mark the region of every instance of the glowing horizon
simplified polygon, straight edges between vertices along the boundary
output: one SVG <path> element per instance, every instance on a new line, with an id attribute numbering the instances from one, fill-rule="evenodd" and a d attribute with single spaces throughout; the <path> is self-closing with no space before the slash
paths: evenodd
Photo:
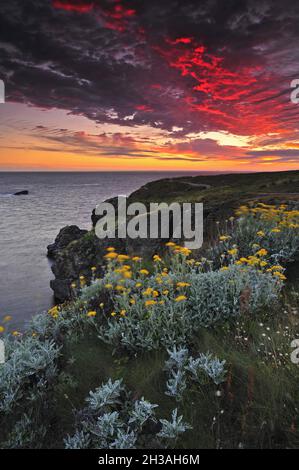
<path id="1" fill-rule="evenodd" d="M 270 2 L 261 7 L 258 1 L 253 0 L 250 10 L 245 7 L 236 12 L 232 9 L 223 10 L 220 1 L 216 12 L 206 1 L 204 10 L 198 9 L 192 0 L 185 1 L 178 7 L 181 20 L 179 25 L 169 0 L 163 6 L 156 0 L 150 4 L 134 0 L 89 1 L 85 0 L 36 1 L 34 6 L 15 0 L 20 5 L 14 25 L 10 24 L 11 7 L 4 5 L 0 16 L 4 26 L 1 30 L 0 49 L 1 62 L 0 77 L 5 81 L 7 93 L 6 104 L 0 104 L 0 171 L 215 171 L 219 172 L 282 171 L 299 169 L 299 106 L 291 102 L 291 80 L 296 76 L 297 34 L 287 25 L 298 20 L 296 7 L 285 13 L 287 19 L 281 42 L 276 39 L 276 25 L 280 24 L 281 8 L 271 8 Z M 28 15 L 33 27 L 28 33 L 24 19 Z M 38 36 L 43 54 L 36 45 L 32 46 Z M 9 30 L 14 27 L 18 33 L 13 36 Z"/>

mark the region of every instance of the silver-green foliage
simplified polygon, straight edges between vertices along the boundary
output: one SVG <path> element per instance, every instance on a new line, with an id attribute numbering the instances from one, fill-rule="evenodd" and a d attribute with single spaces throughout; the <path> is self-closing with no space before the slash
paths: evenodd
<path id="1" fill-rule="evenodd" d="M 112 382 L 110 378 L 107 383 L 98 388 L 93 392 L 91 391 L 88 398 L 86 400 L 91 410 L 96 411 L 108 406 L 118 404 L 120 401 L 120 397 L 121 393 L 124 389 L 121 382 L 123 381 L 119 380 Z"/>
<path id="2" fill-rule="evenodd" d="M 198 272 L 192 271 L 185 273 L 184 280 L 190 285 L 187 292 L 187 299 L 182 302 L 176 302 L 175 297 L 178 293 L 174 289 L 169 296 L 164 296 L 162 304 L 157 303 L 149 308 L 145 306 L 144 298 L 136 296 L 135 304 L 130 305 L 130 296 L 134 295 L 134 290 L 129 294 L 113 294 L 114 309 L 119 312 L 124 309 L 127 313 L 125 317 L 110 317 L 99 329 L 99 337 L 104 341 L 116 347 L 120 346 L 130 350 L 151 350 L 161 348 L 170 348 L 174 345 L 181 346 L 187 343 L 190 337 L 202 326 L 207 327 L 219 321 L 224 321 L 239 316 L 243 313 L 255 314 L 277 302 L 282 285 L 271 273 L 262 272 L 254 267 L 232 266 L 229 269 L 205 272 Z M 155 288 L 155 275 L 147 279 L 144 288 Z M 172 285 L 174 286 L 182 279 L 174 273 L 171 273 Z"/>
<path id="3" fill-rule="evenodd" d="M 103 449 L 123 449 L 142 448 L 150 446 L 155 447 L 161 444 L 162 437 L 167 447 L 169 440 L 175 440 L 190 427 L 184 423 L 182 417 L 177 417 L 177 409 L 173 412 L 171 421 L 157 419 L 155 411 L 158 406 L 142 398 L 138 400 L 133 400 L 130 394 L 122 384 L 120 380 L 114 382 L 110 379 L 94 392 L 90 392 L 89 396 L 86 400 L 88 407 L 79 414 L 81 421 L 73 436 L 68 436 L 65 440 L 65 449 L 72 449 L 94 448 Z"/>
<path id="4" fill-rule="evenodd" d="M 182 400 L 184 392 L 192 380 L 201 385 L 205 384 L 211 381 L 216 385 L 224 382 L 226 378 L 225 361 L 221 361 L 209 353 L 205 354 L 200 354 L 198 358 L 194 358 L 189 355 L 187 348 L 178 349 L 174 347 L 173 350 L 168 350 L 169 358 L 165 364 L 165 368 L 169 376 L 169 377 L 166 383 L 166 395 L 173 397 L 178 401 Z"/>
<path id="5" fill-rule="evenodd" d="M 241 266 L 231 266 L 228 270 L 222 271 L 214 271 L 193 275 L 190 281 L 191 282 L 189 303 L 190 307 L 190 316 L 195 327 L 198 326 L 209 326 L 219 321 L 239 316 L 243 309 L 252 314 L 277 303 L 281 286 L 273 276 L 269 273 L 264 273 L 259 271 L 255 268 L 245 268 Z M 245 301 L 242 303 L 243 297 Z"/>
<path id="6" fill-rule="evenodd" d="M 52 380 L 57 375 L 57 360 L 60 354 L 60 348 L 51 340 L 39 341 L 37 338 L 27 337 L 17 341 L 6 340 L 6 345 L 7 359 L 4 365 L 0 369 L 0 413 L 7 413 L 12 412 L 15 407 L 21 404 L 27 406 L 43 396 Z"/>
<path id="7" fill-rule="evenodd" d="M 192 427 L 188 424 L 183 421 L 183 416 L 178 416 L 178 411 L 176 408 L 172 413 L 172 417 L 171 421 L 169 421 L 165 419 L 160 420 L 162 427 L 161 431 L 158 433 L 158 437 L 162 438 L 163 439 L 168 439 L 177 440 L 180 435 L 190 429 L 192 429 Z"/>

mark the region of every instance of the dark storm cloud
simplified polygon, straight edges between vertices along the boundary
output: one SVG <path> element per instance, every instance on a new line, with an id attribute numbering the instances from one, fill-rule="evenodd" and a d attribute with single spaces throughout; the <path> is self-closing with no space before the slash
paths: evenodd
<path id="1" fill-rule="evenodd" d="M 11 0 L 0 5 L 0 77 L 6 80 L 8 100 L 30 104 L 47 109 L 56 108 L 66 109 L 75 114 L 83 115 L 100 123 L 107 122 L 129 126 L 145 124 L 171 131 L 173 127 L 181 127 L 178 137 L 194 131 L 217 130 L 225 129 L 233 132 L 246 134 L 246 128 L 251 132 L 272 130 L 283 122 L 286 127 L 293 127 L 299 112 L 297 107 L 290 108 L 288 90 L 290 77 L 294 77 L 298 68 L 298 55 L 297 51 L 299 8 L 298 1 L 244 0 L 167 0 L 89 1 Z M 199 51 L 202 44 L 204 52 Z M 254 112 L 258 117 L 254 121 Z"/>

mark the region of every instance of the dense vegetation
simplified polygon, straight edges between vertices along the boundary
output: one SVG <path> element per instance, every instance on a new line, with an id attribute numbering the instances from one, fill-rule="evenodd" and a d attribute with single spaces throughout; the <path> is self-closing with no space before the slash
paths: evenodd
<path id="1" fill-rule="evenodd" d="M 150 263 L 139 257 L 117 252 L 113 246 L 107 248 L 105 258 L 105 273 L 99 278 L 101 266 L 90 266 L 91 282 L 84 275 L 72 284 L 73 300 L 34 317 L 25 333 L 9 332 L 9 318 L 5 318 L 1 330 L 6 346 L 7 361 L 0 369 L 0 440 L 2 448 L 135 448 L 167 447 L 200 448 L 294 448 L 299 446 L 298 409 L 299 405 L 298 368 L 291 360 L 291 342 L 298 337 L 298 273 L 296 263 L 292 263 L 299 247 L 299 204 L 295 201 L 285 205 L 255 203 L 241 206 L 233 217 L 222 224 L 216 224 L 217 235 L 202 252 L 196 254 L 172 241 L 167 242 L 167 254 L 156 253 Z"/>

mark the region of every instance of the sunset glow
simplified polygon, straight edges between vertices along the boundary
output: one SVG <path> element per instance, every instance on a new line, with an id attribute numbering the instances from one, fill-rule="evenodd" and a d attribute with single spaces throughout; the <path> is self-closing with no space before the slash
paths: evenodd
<path id="1" fill-rule="evenodd" d="M 148 2 L 118 0 L 96 1 L 55 0 L 22 2 L 17 0 L 1 7 L 0 74 L 6 85 L 6 103 L 0 105 L 1 170 L 108 170 L 268 171 L 298 169 L 299 143 L 299 106 L 291 102 L 291 80 L 296 78 L 298 59 L 297 47 L 298 39 L 295 26 L 299 18 L 299 9 L 290 3 L 290 9 L 267 2 L 252 1 L 240 8 L 218 7 L 216 11 L 211 2 L 184 1 L 175 12 L 173 2 Z M 13 3 L 18 13 L 12 18 Z M 283 10 L 284 23 L 280 22 Z"/>

